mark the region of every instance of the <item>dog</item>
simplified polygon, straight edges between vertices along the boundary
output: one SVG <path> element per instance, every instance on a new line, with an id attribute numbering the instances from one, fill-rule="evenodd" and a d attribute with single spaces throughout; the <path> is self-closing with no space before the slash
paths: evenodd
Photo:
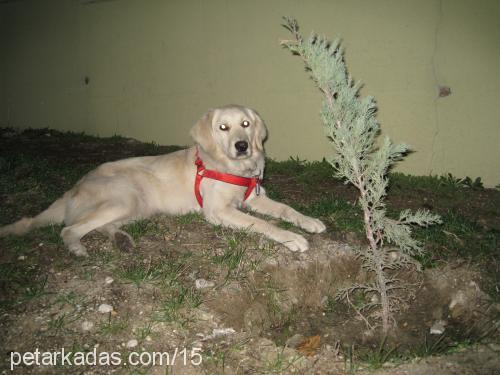
<path id="1" fill-rule="evenodd" d="M 161 156 L 136 157 L 102 164 L 79 180 L 74 187 L 37 216 L 30 218 L 24 218 L 12 224 L 0 228 L 0 237 L 10 234 L 21 235 L 34 228 L 52 224 L 65 223 L 60 235 L 69 251 L 78 256 L 87 256 L 88 252 L 80 241 L 83 236 L 95 229 L 107 235 L 119 249 L 129 250 L 135 246 L 131 236 L 119 228 L 124 224 L 160 213 L 175 215 L 201 211 L 206 219 L 214 224 L 260 233 L 294 251 L 308 251 L 308 241 L 299 234 L 279 228 L 266 221 L 239 210 L 241 208 L 288 221 L 314 234 L 325 231 L 325 226 L 320 220 L 303 215 L 287 205 L 271 200 L 260 185 L 263 175 L 265 163 L 263 143 L 268 134 L 264 122 L 256 111 L 239 105 L 230 105 L 209 110 L 197 121 L 190 133 L 195 143 L 193 147 Z"/>

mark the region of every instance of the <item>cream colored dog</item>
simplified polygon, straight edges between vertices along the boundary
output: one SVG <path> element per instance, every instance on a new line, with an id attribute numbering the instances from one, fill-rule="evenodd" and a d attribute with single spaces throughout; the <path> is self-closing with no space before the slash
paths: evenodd
<path id="1" fill-rule="evenodd" d="M 308 249 L 308 242 L 303 236 L 277 227 L 263 220 L 242 212 L 237 208 L 245 207 L 259 213 L 283 219 L 313 233 L 323 232 L 326 228 L 320 220 L 305 216 L 288 206 L 267 198 L 264 189 L 256 189 L 244 200 L 246 188 L 221 181 L 204 178 L 200 184 L 199 190 L 203 200 L 203 208 L 197 201 L 194 190 L 197 167 L 195 163 L 198 155 L 206 168 L 223 173 L 246 177 L 262 176 L 264 169 L 264 157 L 263 142 L 267 135 L 264 123 L 255 111 L 241 106 L 232 105 L 210 110 L 192 127 L 191 134 L 196 144 L 191 148 L 160 156 L 131 158 L 103 164 L 83 177 L 79 182 L 46 210 L 32 218 L 24 218 L 0 229 L 0 236 L 11 234 L 22 234 L 36 227 L 64 222 L 65 226 L 61 233 L 62 239 L 71 252 L 79 256 L 88 256 L 87 251 L 80 241 L 83 236 L 93 230 L 97 230 L 108 235 L 119 248 L 126 249 L 134 246 L 133 239 L 119 228 L 126 223 L 160 213 L 179 214 L 202 211 L 207 220 L 212 223 L 261 233 L 295 251 L 304 251 Z"/>

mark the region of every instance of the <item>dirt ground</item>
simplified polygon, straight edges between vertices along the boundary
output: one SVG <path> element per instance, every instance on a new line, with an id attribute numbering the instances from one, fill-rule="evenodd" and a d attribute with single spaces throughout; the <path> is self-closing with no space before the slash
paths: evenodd
<path id="1" fill-rule="evenodd" d="M 337 302 L 334 297 L 341 288 L 371 279 L 371 275 L 362 269 L 353 249 L 364 242 L 353 230 L 339 230 L 324 216 L 328 229 L 324 235 L 305 235 L 311 243 L 309 252 L 298 254 L 260 236 L 210 225 L 195 213 L 177 217 L 159 216 L 130 225 L 125 229 L 136 239 L 137 249 L 127 253 L 115 248 L 105 236 L 92 232 L 83 239 L 91 257 L 81 260 L 68 253 L 58 236 L 61 227 L 48 227 L 21 237 L 0 238 L 0 347 L 2 355 L 1 371 L 8 374 L 17 353 L 71 350 L 71 365 L 17 366 L 15 373 L 116 374 L 495 374 L 500 370 L 498 331 L 500 304 L 484 290 L 497 287 L 491 276 L 499 266 L 493 261 L 475 260 L 466 256 L 440 257 L 421 273 L 401 271 L 396 276 L 415 286 L 415 293 L 407 296 L 409 302 L 398 316 L 396 328 L 386 337 L 356 309 L 364 296 L 353 295 L 351 305 Z M 102 162 L 132 156 L 165 153 L 176 149 L 118 137 L 101 139 L 79 135 L 67 135 L 47 130 L 35 130 L 21 133 L 4 128 L 0 134 L 0 170 L 10 177 L 1 180 L 2 224 L 39 211 L 84 173 Z M 400 193 L 389 199 L 392 209 L 428 207 L 439 211 L 452 207 L 462 215 L 479 223 L 483 237 L 498 230 L 499 209 L 491 203 L 499 201 L 498 192 L 492 189 L 466 190 L 460 197 L 424 194 L 417 188 L 408 191 L 396 185 L 391 188 Z M 308 186 L 284 173 L 274 172 L 267 176 L 265 185 L 271 185 L 282 201 L 308 207 L 315 204 L 328 192 L 353 202 L 356 192 L 331 178 Z M 110 365 L 77 365 L 81 355 L 107 361 L 100 355 L 114 352 L 122 363 Z M 163 363 L 134 365 L 130 358 L 151 359 L 154 352 L 164 352 Z"/>

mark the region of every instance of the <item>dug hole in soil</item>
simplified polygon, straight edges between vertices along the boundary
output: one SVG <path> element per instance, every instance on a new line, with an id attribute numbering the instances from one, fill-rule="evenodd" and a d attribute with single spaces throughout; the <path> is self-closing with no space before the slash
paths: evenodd
<path id="1" fill-rule="evenodd" d="M 89 350 L 96 346 L 100 351 L 129 350 L 127 346 L 131 339 L 137 340 L 137 349 L 147 351 L 168 351 L 176 347 L 201 348 L 204 358 L 202 366 L 177 364 L 169 369 L 175 374 L 297 373 L 304 374 L 349 374 L 348 352 L 355 358 L 366 350 L 376 350 L 384 338 L 379 330 L 368 328 L 364 320 L 349 305 L 333 302 L 332 298 L 339 289 L 368 280 L 370 275 L 363 271 L 351 247 L 328 238 L 328 234 L 309 236 L 312 248 L 306 253 L 294 253 L 261 237 L 214 227 L 199 219 L 186 223 L 167 217 L 158 217 L 153 220 L 164 229 L 160 234 L 147 235 L 140 239 L 135 253 L 124 254 L 111 247 L 107 239 L 95 232 L 83 239 L 91 254 L 89 260 L 77 261 L 62 248 L 45 248 L 40 256 L 45 259 L 48 275 L 46 289 L 55 292 L 31 302 L 20 311 L 2 316 L 2 333 L 4 349 L 23 352 L 38 348 L 80 348 Z M 495 311 L 480 288 L 481 274 L 465 264 L 455 266 L 448 264 L 422 273 L 404 272 L 397 276 L 415 285 L 415 295 L 411 297 L 407 309 L 397 316 L 398 327 L 386 338 L 385 351 L 397 348 L 399 353 L 421 349 L 426 341 L 429 348 L 439 339 L 439 345 L 451 345 L 456 341 L 478 338 L 491 332 Z M 172 263 L 189 258 L 189 263 L 178 275 L 186 287 L 199 285 L 203 303 L 195 307 L 183 307 L 171 321 L 156 320 L 162 286 L 145 282 L 138 286 L 120 279 L 115 270 L 124 269 L 135 262 L 158 262 L 162 259 Z M 489 373 L 499 365 L 498 356 L 489 351 L 479 358 L 477 354 L 465 364 L 457 365 L 460 373 Z M 87 302 L 76 308 L 54 302 L 71 291 Z M 241 252 L 239 263 L 230 269 L 214 259 L 223 259 L 228 250 Z M 110 319 L 129 321 L 131 326 L 115 332 L 102 332 Z M 54 330 L 53 323 L 55 315 L 71 317 L 63 329 Z M 98 307 L 105 302 L 113 307 L 113 315 L 99 314 Z M 165 374 L 165 366 L 146 367 L 146 373 Z M 84 373 L 110 373 L 108 368 L 88 367 Z M 19 371 L 52 373 L 54 368 L 38 367 Z M 437 321 L 445 333 L 431 336 L 430 330 Z M 59 373 L 80 373 L 82 369 L 66 368 Z M 139 331 L 149 324 L 152 332 L 141 336 Z M 54 270 L 54 263 L 60 255 L 64 265 Z M 356 365 L 357 373 L 363 373 L 363 367 Z M 117 373 L 130 373 L 121 368 L 116 368 Z M 397 369 L 385 369 L 383 373 L 392 373 Z M 84 276 L 90 271 L 94 272 L 92 277 Z M 406 373 L 422 373 L 421 369 Z"/>

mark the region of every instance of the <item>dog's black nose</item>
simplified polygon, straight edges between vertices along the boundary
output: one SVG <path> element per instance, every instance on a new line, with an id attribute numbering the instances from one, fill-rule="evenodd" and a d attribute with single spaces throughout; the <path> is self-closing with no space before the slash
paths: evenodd
<path id="1" fill-rule="evenodd" d="M 248 143 L 245 141 L 239 141 L 235 143 L 235 148 L 236 148 L 238 152 L 245 152 L 248 148 Z"/>

